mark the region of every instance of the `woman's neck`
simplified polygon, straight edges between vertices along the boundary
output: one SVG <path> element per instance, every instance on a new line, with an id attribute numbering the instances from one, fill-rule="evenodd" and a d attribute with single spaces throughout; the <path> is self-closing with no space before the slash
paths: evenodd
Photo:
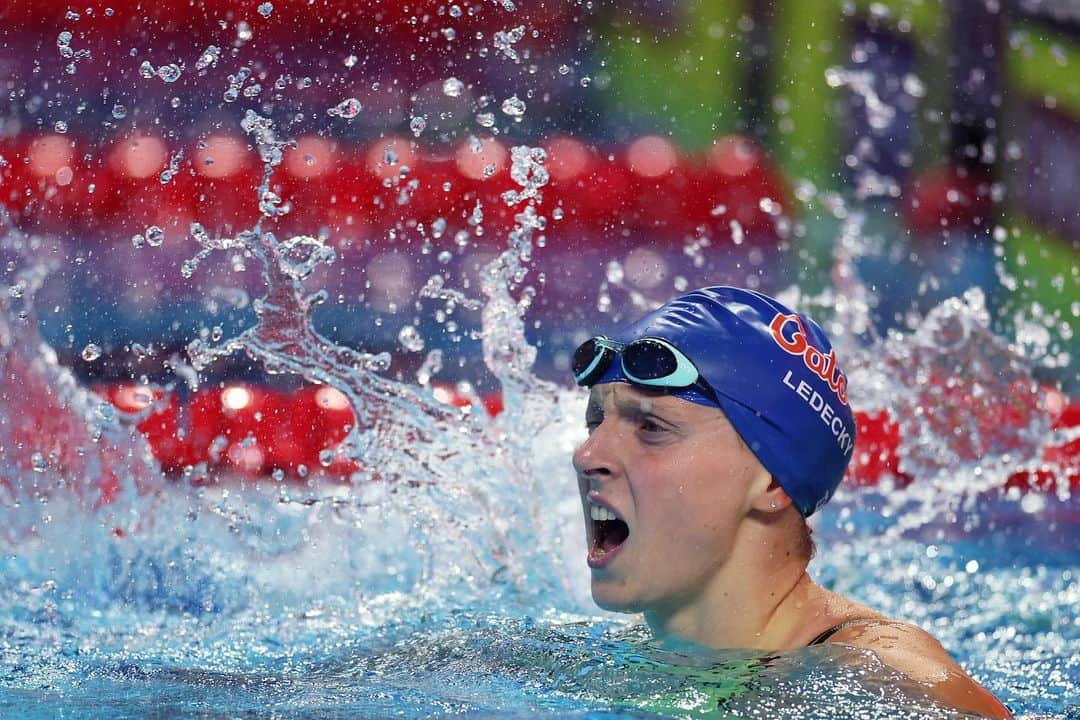
<path id="1" fill-rule="evenodd" d="M 740 538 L 732 554 L 700 590 L 694 596 L 663 606 L 645 609 L 645 619 L 656 637 L 675 637 L 712 648 L 754 648 L 774 650 L 792 647 L 793 638 L 800 634 L 801 622 L 807 615 L 819 613 L 826 602 L 826 591 L 815 584 L 806 573 L 807 561 L 792 550 L 793 544 L 787 533 L 750 531 Z"/>

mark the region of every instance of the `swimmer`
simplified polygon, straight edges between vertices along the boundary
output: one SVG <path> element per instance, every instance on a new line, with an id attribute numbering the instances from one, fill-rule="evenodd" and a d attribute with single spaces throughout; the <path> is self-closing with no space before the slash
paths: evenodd
<path id="1" fill-rule="evenodd" d="M 816 584 L 806 571 L 814 549 L 806 519 L 829 500 L 841 480 L 854 449 L 856 427 L 847 396 L 847 380 L 825 334 L 816 323 L 765 295 L 731 287 L 709 287 L 682 295 L 628 327 L 615 338 L 593 337 L 578 348 L 572 361 L 575 381 L 590 390 L 586 419 L 589 436 L 573 455 L 586 522 L 592 596 L 607 610 L 642 613 L 654 635 L 716 648 L 790 650 L 820 643 L 841 643 L 873 651 L 884 663 L 928 687 L 930 696 L 951 707 L 997 718 L 1012 717 L 1007 709 L 953 660 L 935 638 L 915 626 L 892 619 Z"/>

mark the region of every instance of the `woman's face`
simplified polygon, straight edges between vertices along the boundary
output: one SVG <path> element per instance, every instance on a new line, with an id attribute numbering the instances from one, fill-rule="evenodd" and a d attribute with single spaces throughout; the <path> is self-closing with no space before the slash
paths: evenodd
<path id="1" fill-rule="evenodd" d="M 598 605 L 608 610 L 674 612 L 700 602 L 730 554 L 741 519 L 750 511 L 750 490 L 755 480 L 768 483 L 768 475 L 720 410 L 621 383 L 610 383 L 592 388 L 586 418 L 590 436 L 572 456 L 586 519 L 589 564 L 592 570 L 592 594 Z"/>

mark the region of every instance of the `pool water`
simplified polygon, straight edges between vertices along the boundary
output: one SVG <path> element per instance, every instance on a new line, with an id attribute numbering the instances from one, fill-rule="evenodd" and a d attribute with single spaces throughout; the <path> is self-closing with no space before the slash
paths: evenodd
<path id="1" fill-rule="evenodd" d="M 501 384 L 506 410 L 494 419 L 455 410 L 436 401 L 429 389 L 385 378 L 386 358 L 334 346 L 311 325 L 319 289 L 306 286 L 316 266 L 333 261 L 333 251 L 315 237 L 280 240 L 258 229 L 229 238 L 202 238 L 197 261 L 224 249 L 258 262 L 265 285 L 256 323 L 236 336 L 191 344 L 195 371 L 243 350 L 268 370 L 335 387 L 349 398 L 359 419 L 337 453 L 364 464 L 345 485 L 314 475 L 304 484 L 214 476 L 206 484 L 163 478 L 145 463 L 146 445 L 125 418 L 73 382 L 37 336 L 33 316 L 5 298 L 2 435 L 9 450 L 0 480 L 5 522 L 0 537 L 0 716 L 21 718 L 694 717 L 958 717 L 865 652 L 833 645 L 778 655 L 659 646 L 630 619 L 602 614 L 589 601 L 582 520 L 569 456 L 583 437 L 583 394 L 534 377 L 522 285 L 540 218 L 529 195 L 545 182 L 541 156 L 521 146 L 515 149 L 515 178 L 522 187 L 516 228 L 483 275 L 483 363 Z M 942 303 L 909 332 L 874 338 L 858 315 L 865 292 L 847 265 L 836 275 L 848 283 L 817 298 L 788 293 L 801 308 L 829 307 L 827 326 L 849 364 L 853 405 L 890 410 L 903 426 L 898 473 L 914 482 L 845 491 L 815 520 L 819 551 L 811 570 L 825 585 L 933 632 L 973 675 L 1023 717 L 1071 719 L 1079 710 L 1080 503 L 1065 481 L 1049 491 L 1001 492 L 1011 472 L 1041 467 L 1043 446 L 1069 443 L 1076 435 L 1052 430 L 1029 364 L 992 333 L 978 292 Z M 283 146 L 267 120 L 250 111 L 243 122 L 271 169 Z M 52 427 L 34 437 L 21 429 L 20 407 L 48 403 Z M 1003 428 L 1000 397 L 1020 420 Z"/>
<path id="2" fill-rule="evenodd" d="M 0 599 L 0 716 L 34 718 L 211 718 L 480 717 L 954 717 L 920 696 L 919 689 L 859 651 L 831 644 L 777 656 L 739 651 L 701 653 L 659 646 L 630 619 L 602 615 L 582 597 L 584 543 L 563 538 L 574 549 L 542 570 L 555 572 L 573 587 L 522 587 L 494 578 L 461 579 L 454 601 L 415 586 L 407 593 L 400 577 L 370 575 L 334 543 L 359 540 L 344 524 L 327 529 L 328 517 L 310 518 L 322 556 L 315 565 L 298 558 L 306 549 L 257 548 L 215 516 L 165 510 L 145 538 L 110 539 L 89 520 L 63 534 L 77 540 L 62 551 L 32 542 L 5 554 Z M 815 575 L 829 586 L 932 630 L 966 668 L 1021 716 L 1067 718 L 1075 714 L 1080 678 L 1076 649 L 1080 558 L 1074 541 L 1080 510 L 1075 500 L 1056 503 L 1034 518 L 1011 502 L 989 502 L 981 510 L 1015 531 L 954 538 L 954 523 L 924 526 L 919 536 L 886 543 L 851 526 L 873 527 L 877 515 L 856 498 L 829 509 L 819 522 Z M 273 506 L 255 494 L 233 506 L 260 513 L 256 524 L 273 535 Z M 569 507 L 552 506 L 568 528 L 576 526 Z M 166 500 L 180 508 L 193 500 L 175 489 Z"/>
<path id="3" fill-rule="evenodd" d="M 29 376 L 45 373 L 68 394 L 62 408 L 90 428 L 82 486 L 56 474 L 47 462 L 26 471 L 6 487 L 0 592 L 0 717 L 46 718 L 671 717 L 962 717 L 934 705 L 920 689 L 861 651 L 832 644 L 779 655 L 657 645 L 633 618 L 601 613 L 589 600 L 583 526 L 569 454 L 583 435 L 583 393 L 548 385 L 528 375 L 515 355 L 489 359 L 506 383 L 507 410 L 494 419 L 461 416 L 459 428 L 440 411 L 393 418 L 394 427 L 431 433 L 431 448 L 386 429 L 385 472 L 342 485 L 317 480 L 300 485 L 231 477 L 209 486 L 148 476 L 135 459 L 121 471 L 123 492 L 106 504 L 91 490 L 104 465 L 145 449 L 125 418 L 111 416 L 34 342 L 9 347 L 9 366 Z M 932 631 L 965 667 L 1021 717 L 1070 719 L 1078 712 L 1080 604 L 1080 503 L 1064 484 L 1055 492 L 1004 493 L 996 489 L 1025 456 L 962 464 L 944 444 L 940 466 L 925 447 L 904 448 L 905 463 L 929 473 L 906 488 L 847 488 L 816 518 L 814 576 L 827 586 Z M 512 348 L 523 346 L 502 290 L 492 288 L 486 313 L 500 320 L 485 329 Z M 114 453 L 95 455 L 94 437 L 112 438 Z M 304 367 L 319 367 L 321 345 Z M 339 380 L 361 382 L 358 370 Z"/>

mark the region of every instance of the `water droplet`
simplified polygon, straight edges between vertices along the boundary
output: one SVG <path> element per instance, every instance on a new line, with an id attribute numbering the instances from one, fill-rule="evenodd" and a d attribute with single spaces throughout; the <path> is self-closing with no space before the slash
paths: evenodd
<path id="1" fill-rule="evenodd" d="M 32 467 L 34 472 L 44 472 L 46 468 L 46 461 L 44 455 L 40 452 L 36 452 L 32 454 L 31 459 Z"/>
<path id="2" fill-rule="evenodd" d="M 137 249 L 144 247 L 145 243 L 145 237 L 141 234 L 134 234 L 131 239 L 132 245 Z"/>
<path id="3" fill-rule="evenodd" d="M 452 252 L 444 250 L 438 254 L 437 259 L 439 263 L 444 265 L 449 263 L 453 257 Z"/>
<path id="4" fill-rule="evenodd" d="M 729 225 L 732 235 L 732 240 L 735 245 L 741 245 L 744 241 L 744 233 L 742 225 L 736 220 L 731 220 Z"/>
<path id="5" fill-rule="evenodd" d="M 525 36 L 525 26 L 523 25 L 514 28 L 509 31 L 498 31 L 493 34 L 493 43 L 496 49 L 502 52 L 510 61 L 518 62 L 521 58 L 513 46 Z"/>
<path id="6" fill-rule="evenodd" d="M 1024 495 L 1020 502 L 1020 507 L 1025 513 L 1034 515 L 1043 511 L 1048 503 L 1045 495 L 1035 492 L 1029 492 Z"/>
<path id="7" fill-rule="evenodd" d="M 68 130 L 68 126 L 67 121 L 59 120 L 54 123 L 54 131 L 60 134 L 65 134 Z"/>
<path id="8" fill-rule="evenodd" d="M 455 18 L 459 18 L 462 16 L 462 12 L 461 7 L 455 4 L 450 6 L 449 12 L 450 16 Z"/>
<path id="9" fill-rule="evenodd" d="M 443 92 L 446 96 L 453 97 L 459 97 L 465 89 L 464 83 L 453 76 L 444 80 L 442 87 Z"/>
<path id="10" fill-rule="evenodd" d="M 624 276 L 624 272 L 621 264 L 617 261 L 611 261 L 607 264 L 606 271 L 606 278 L 608 282 L 616 285 L 622 283 Z"/>
<path id="11" fill-rule="evenodd" d="M 65 47 L 70 45 L 73 36 L 70 31 L 63 31 L 58 34 L 57 43 L 58 47 Z"/>
<path id="12" fill-rule="evenodd" d="M 145 233 L 146 243 L 155 248 L 161 246 L 165 238 L 164 231 L 159 226 L 151 225 L 146 229 Z"/>
<path id="13" fill-rule="evenodd" d="M 795 197 L 802 202 L 807 203 L 811 202 L 817 195 L 818 191 L 814 183 L 805 179 L 801 179 L 795 182 Z"/>
<path id="14" fill-rule="evenodd" d="M 421 116 L 414 116 L 410 122 L 410 128 L 415 137 L 420 137 L 427 125 L 425 118 Z"/>
<path id="15" fill-rule="evenodd" d="M 189 227 L 189 233 L 197 242 L 206 247 L 210 242 L 210 238 L 204 227 L 199 223 L 192 222 Z"/>
<path id="16" fill-rule="evenodd" d="M 502 112 L 518 121 L 522 118 L 526 110 L 526 104 L 515 94 L 509 98 L 505 99 L 501 106 Z"/>
<path id="17" fill-rule="evenodd" d="M 571 69 L 567 64 L 563 64 L 559 66 L 558 71 L 559 74 L 564 76 L 570 73 Z"/>
<path id="18" fill-rule="evenodd" d="M 333 450 L 328 448 L 319 452 L 319 462 L 324 467 L 329 467 L 333 463 L 335 454 Z"/>
<path id="19" fill-rule="evenodd" d="M 903 76 L 902 85 L 905 92 L 912 97 L 920 98 L 924 97 L 926 93 L 926 89 L 924 84 L 919 77 L 910 73 Z"/>
<path id="20" fill-rule="evenodd" d="M 128 110 L 125 105 L 117 103 L 118 104 L 114 104 L 112 111 L 112 115 L 115 119 L 120 120 L 124 119 L 128 115 Z"/>
<path id="21" fill-rule="evenodd" d="M 447 221 L 443 218 L 440 217 L 433 221 L 431 225 L 431 230 L 433 238 L 438 239 L 442 237 L 445 232 L 447 225 Z"/>
<path id="22" fill-rule="evenodd" d="M 273 480 L 277 482 L 282 482 L 285 478 L 285 473 L 283 469 L 279 468 L 275 468 L 271 474 Z"/>
<path id="23" fill-rule="evenodd" d="M 345 119 L 351 119 L 358 116 L 362 109 L 361 102 L 355 98 L 349 98 L 342 101 L 337 105 L 327 111 L 328 115 L 341 117 Z"/>
<path id="24" fill-rule="evenodd" d="M 155 70 L 152 64 L 148 61 L 143 61 L 139 68 L 139 74 L 145 79 L 149 79 L 155 76 Z"/>
<path id="25" fill-rule="evenodd" d="M 782 211 L 781 205 L 777 202 L 767 197 L 762 197 L 759 201 L 759 208 L 766 213 L 774 216 L 779 215 Z"/>
<path id="26" fill-rule="evenodd" d="M 414 325 L 406 325 L 399 331 L 398 340 L 404 349 L 411 352 L 419 352 L 423 350 L 425 346 L 424 341 Z"/>
<path id="27" fill-rule="evenodd" d="M 344 63 L 345 67 L 352 68 L 356 65 L 358 61 L 358 57 L 354 54 L 350 54 L 345 58 Z"/>
<path id="28" fill-rule="evenodd" d="M 557 207 L 552 210 L 552 216 L 554 220 L 561 220 L 564 216 L 564 212 L 561 207 Z"/>
<path id="29" fill-rule="evenodd" d="M 201 71 L 216 65 L 220 56 L 220 49 L 214 45 L 209 45 L 200 55 L 196 62 L 196 70 Z"/>
<path id="30" fill-rule="evenodd" d="M 273 4 L 269 2 L 264 2 L 258 6 L 257 11 L 261 16 L 265 18 L 269 18 L 273 11 Z"/>
<path id="31" fill-rule="evenodd" d="M 237 39 L 241 42 L 246 42 L 251 40 L 253 36 L 250 25 L 245 21 L 240 21 L 237 25 Z"/>
<path id="32" fill-rule="evenodd" d="M 160 79 L 167 83 L 172 83 L 179 79 L 182 73 L 181 67 L 174 63 L 169 64 L 158 67 L 156 73 Z"/>
<path id="33" fill-rule="evenodd" d="M 88 362 L 92 362 L 100 357 L 102 353 L 102 349 L 94 343 L 88 343 L 81 352 L 82 359 Z"/>
<path id="34" fill-rule="evenodd" d="M 1058 65 L 1063 66 L 1068 65 L 1068 55 L 1064 48 L 1058 43 L 1053 43 L 1050 47 L 1050 52 Z"/>
<path id="35" fill-rule="evenodd" d="M 590 86 L 592 82 L 592 78 L 588 76 L 584 76 L 580 79 L 579 83 L 581 87 L 586 88 Z"/>
<path id="36" fill-rule="evenodd" d="M 476 122 L 480 125 L 487 128 L 493 127 L 495 123 L 495 117 L 493 113 L 480 113 L 475 116 Z"/>
<path id="37" fill-rule="evenodd" d="M 543 165 L 546 155 L 542 148 L 534 148 L 527 146 L 516 146 L 511 149 L 512 161 L 510 171 L 511 178 L 522 187 L 521 191 L 508 191 L 501 196 L 507 204 L 515 204 L 529 198 L 535 197 L 540 187 L 547 184 L 549 177 L 549 173 Z M 536 221 L 535 210 L 531 216 L 536 224 L 532 227 L 542 227 L 542 218 Z"/>

